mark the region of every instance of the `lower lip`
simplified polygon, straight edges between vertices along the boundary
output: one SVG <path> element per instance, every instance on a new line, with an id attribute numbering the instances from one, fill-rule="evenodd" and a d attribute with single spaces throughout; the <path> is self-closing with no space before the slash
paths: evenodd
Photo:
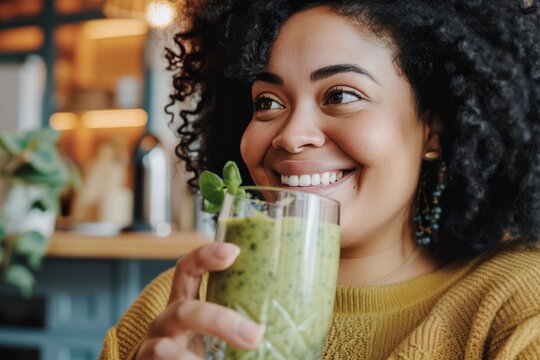
<path id="1" fill-rule="evenodd" d="M 341 179 L 333 183 L 328 185 L 300 186 L 289 186 L 280 182 L 280 186 L 283 187 L 294 190 L 303 191 L 320 194 L 327 196 L 333 192 L 335 188 L 348 181 L 352 179 L 354 174 L 357 173 L 358 169 L 354 169 L 356 170 L 351 171 Z M 281 176 L 278 174 L 278 179 Z"/>

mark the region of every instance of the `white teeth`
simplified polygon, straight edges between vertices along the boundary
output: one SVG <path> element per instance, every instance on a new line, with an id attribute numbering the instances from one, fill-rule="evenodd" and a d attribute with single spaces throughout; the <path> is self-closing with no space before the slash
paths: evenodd
<path id="1" fill-rule="evenodd" d="M 288 185 L 291 186 L 298 186 L 299 184 L 299 177 L 295 175 L 291 175 L 289 178 Z"/>
<path id="2" fill-rule="evenodd" d="M 326 185 L 328 185 L 330 182 L 330 176 L 329 172 L 323 172 L 321 176 L 321 184 Z"/>
<path id="3" fill-rule="evenodd" d="M 320 174 L 318 173 L 310 175 L 308 174 L 285 176 L 287 175 L 281 175 L 281 182 L 286 185 L 291 186 L 300 186 L 302 187 L 322 185 L 328 185 L 336 182 L 342 179 L 345 175 L 343 171 L 336 171 L 332 172 L 325 172 Z"/>
<path id="4" fill-rule="evenodd" d="M 300 175 L 299 178 L 299 183 L 298 181 L 299 186 L 310 186 L 311 182 L 311 178 L 310 175 Z"/>
<path id="5" fill-rule="evenodd" d="M 332 183 L 336 182 L 337 177 L 335 172 L 331 172 L 333 173 L 330 173 L 330 183 Z"/>

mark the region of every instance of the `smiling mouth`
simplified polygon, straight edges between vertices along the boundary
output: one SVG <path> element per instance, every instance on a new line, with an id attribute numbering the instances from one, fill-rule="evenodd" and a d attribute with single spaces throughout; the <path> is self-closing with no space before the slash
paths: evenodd
<path id="1" fill-rule="evenodd" d="M 353 171 L 351 170 L 339 170 L 335 171 L 331 171 L 319 173 L 310 174 L 292 175 L 280 175 L 281 180 L 281 184 L 293 187 L 323 186 L 330 185 L 339 181 Z"/>

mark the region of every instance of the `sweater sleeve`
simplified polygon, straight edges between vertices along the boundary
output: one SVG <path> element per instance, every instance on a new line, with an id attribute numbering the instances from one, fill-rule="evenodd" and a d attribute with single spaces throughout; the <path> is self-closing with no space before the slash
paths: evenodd
<path id="1" fill-rule="evenodd" d="M 166 305 L 168 300 L 174 271 L 173 267 L 160 275 L 147 286 L 115 326 L 110 329 L 105 336 L 103 347 L 100 356 L 99 360 L 125 360 L 129 359 L 145 336 L 152 321 L 162 312 Z"/>
<path id="2" fill-rule="evenodd" d="M 495 358 L 496 360 L 503 359 L 517 359 L 521 360 L 534 359 L 540 359 L 540 314 L 530 318 L 514 328 L 513 332 L 506 338 L 500 350 Z"/>
<path id="3" fill-rule="evenodd" d="M 496 313 L 493 323 L 491 339 L 488 350 L 488 358 L 497 360 L 508 359 L 540 359 L 540 295 L 540 268 L 537 262 L 539 258 L 535 257 L 523 257 L 522 262 L 531 261 L 526 271 L 515 270 L 515 273 L 508 276 L 513 278 L 510 283 L 514 285 L 511 290 L 511 294 Z"/>

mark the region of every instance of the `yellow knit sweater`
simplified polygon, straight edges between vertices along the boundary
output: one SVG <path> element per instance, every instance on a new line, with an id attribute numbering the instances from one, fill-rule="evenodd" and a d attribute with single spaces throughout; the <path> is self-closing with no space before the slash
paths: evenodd
<path id="1" fill-rule="evenodd" d="M 540 359 L 540 250 L 515 249 L 502 251 L 491 257 L 476 258 L 466 261 L 456 261 L 430 274 L 397 284 L 374 287 L 340 287 L 337 292 L 334 316 L 323 358 L 332 360 L 373 359 Z M 169 270 L 158 277 L 144 290 L 137 300 L 115 326 L 106 335 L 101 359 L 108 360 L 126 359 L 144 336 L 152 320 L 162 311 L 167 301 L 173 273 Z"/>

